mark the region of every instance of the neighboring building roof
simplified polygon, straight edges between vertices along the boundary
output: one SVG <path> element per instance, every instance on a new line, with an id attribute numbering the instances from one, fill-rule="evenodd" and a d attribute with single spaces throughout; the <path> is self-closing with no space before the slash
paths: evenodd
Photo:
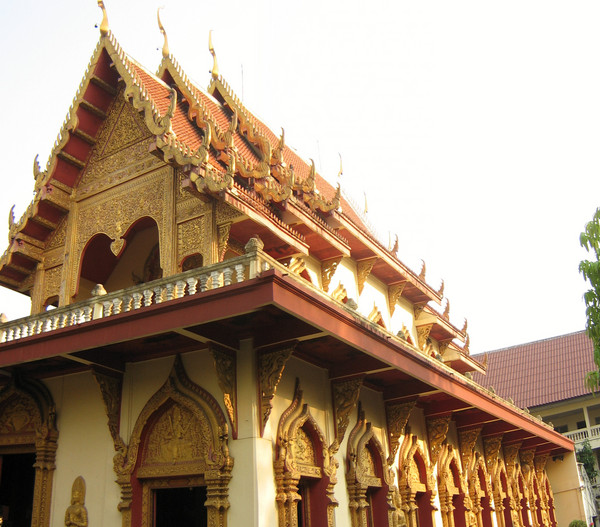
<path id="1" fill-rule="evenodd" d="M 584 383 L 585 374 L 595 368 L 593 360 L 593 345 L 585 331 L 573 333 L 493 351 L 487 353 L 487 376 L 474 372 L 474 380 L 487 388 L 492 387 L 499 396 L 506 398 L 512 398 L 518 407 L 529 408 L 590 394 L 591 392 Z"/>

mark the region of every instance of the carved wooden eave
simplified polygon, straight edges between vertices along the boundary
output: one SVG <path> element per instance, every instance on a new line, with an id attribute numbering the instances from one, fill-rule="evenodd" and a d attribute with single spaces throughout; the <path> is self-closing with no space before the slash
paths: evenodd
<path id="1" fill-rule="evenodd" d="M 330 259 L 339 256 L 349 257 L 351 254 L 351 248 L 348 241 L 326 223 L 323 219 L 294 197 L 286 202 L 284 208 L 285 212 L 288 213 L 287 222 L 294 225 L 295 229 L 302 233 L 309 243 L 311 247 L 311 252 L 317 258 L 321 260 Z"/>
<path id="2" fill-rule="evenodd" d="M 423 311 L 418 318 L 419 324 L 433 323 L 435 328 L 432 332 L 432 337 L 439 341 L 453 340 L 455 339 L 461 342 L 466 342 L 466 332 L 450 322 L 447 317 L 430 306 L 428 305 L 423 306 Z"/>
<path id="3" fill-rule="evenodd" d="M 330 222 L 337 227 L 348 240 L 352 250 L 352 257 L 359 260 L 375 257 L 379 258 L 371 273 L 387 285 L 404 283 L 405 287 L 402 292 L 402 296 L 408 299 L 412 304 L 418 303 L 422 304 L 432 301 L 438 304 L 442 303 L 442 295 L 432 287 L 425 283 L 418 275 L 399 260 L 387 249 L 373 237 L 366 232 L 364 228 L 358 227 L 344 212 L 332 211 Z"/>
<path id="4" fill-rule="evenodd" d="M 447 347 L 443 351 L 442 356 L 443 362 L 451 367 L 455 370 L 461 373 L 472 372 L 476 371 L 482 374 L 485 374 L 487 370 L 487 365 L 481 362 L 475 357 L 465 353 L 463 349 L 457 346 L 453 343 L 449 343 Z"/>

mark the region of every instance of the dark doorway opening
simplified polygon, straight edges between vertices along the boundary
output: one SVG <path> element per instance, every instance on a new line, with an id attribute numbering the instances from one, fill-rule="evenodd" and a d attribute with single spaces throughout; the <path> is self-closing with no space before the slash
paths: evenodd
<path id="1" fill-rule="evenodd" d="M 23 454 L 12 454 L 0 456 L 1 463 L 0 467 L 0 515 L 2 519 L 2 527 L 31 527 L 35 474 L 35 470 L 33 466 L 35 462 L 35 453 L 25 453 Z"/>
<path id="2" fill-rule="evenodd" d="M 207 527 L 207 511 L 205 505 L 207 497 L 206 487 L 184 487 L 180 488 L 154 489 L 154 513 L 155 518 L 154 523 L 154 527 Z"/>

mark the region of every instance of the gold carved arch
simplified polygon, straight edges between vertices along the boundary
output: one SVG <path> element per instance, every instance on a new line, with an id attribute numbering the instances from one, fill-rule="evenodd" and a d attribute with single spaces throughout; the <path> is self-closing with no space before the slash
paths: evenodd
<path id="1" fill-rule="evenodd" d="M 468 474 L 468 485 L 471 504 L 470 510 L 471 516 L 475 515 L 472 522 L 475 525 L 484 524 L 483 515 L 491 515 L 490 508 L 492 501 L 493 492 L 492 491 L 491 480 L 487 470 L 485 461 L 479 452 L 474 452 Z M 483 489 L 482 482 L 480 478 L 480 472 L 483 476 Z M 488 499 L 487 503 L 483 500 Z"/>
<path id="2" fill-rule="evenodd" d="M 400 521 L 401 511 L 396 508 L 399 501 L 397 494 L 397 490 L 393 485 L 394 474 L 392 468 L 388 466 L 385 453 L 373 430 L 371 423 L 366 420 L 365 415 L 359 404 L 358 419 L 348 438 L 346 462 L 347 466 L 346 474 L 352 527 L 366 527 L 372 524 L 369 520 L 370 514 L 375 524 L 380 523 L 373 518 L 374 512 L 368 510 L 375 505 L 368 500 L 367 494 L 370 488 L 379 488 L 386 491 L 387 526 L 397 525 Z M 379 510 L 378 521 L 384 517 Z"/>
<path id="3" fill-rule="evenodd" d="M 132 527 L 132 504 L 134 484 L 139 480 L 142 487 L 142 527 L 150 520 L 149 506 L 151 481 L 157 478 L 164 482 L 169 478 L 185 478 L 194 485 L 201 484 L 206 485 L 208 498 L 206 504 L 209 525 L 227 526 L 228 489 L 233 463 L 228 447 L 228 428 L 224 414 L 217 402 L 210 394 L 189 379 L 184 369 L 181 359 L 178 355 L 167 380 L 145 405 L 136 422 L 128 446 L 123 445 L 114 457 L 114 467 L 121 490 L 121 501 L 119 508 L 123 515 L 123 527 Z"/>
<path id="4" fill-rule="evenodd" d="M 53 475 L 55 468 L 55 460 L 58 436 L 58 431 L 56 427 L 56 409 L 50 393 L 43 383 L 14 376 L 9 385 L 0 391 L 0 449 L 21 446 L 34 447 L 36 456 L 33 506 L 32 527 L 47 527 L 50 522 L 50 511 Z"/>
<path id="5" fill-rule="evenodd" d="M 297 509 L 297 502 L 302 499 L 298 491 L 298 486 L 302 477 L 320 479 L 327 478 L 325 493 L 328 527 L 334 527 L 334 510 L 337 504 L 333 494 L 338 463 L 331 448 L 328 448 L 325 438 L 320 428 L 310 413 L 308 405 L 304 403 L 303 394 L 297 379 L 294 397 L 289 407 L 282 413 L 278 427 L 274 467 L 276 486 L 276 495 L 279 523 L 280 527 L 299 527 Z"/>
<path id="6" fill-rule="evenodd" d="M 464 516 L 465 500 L 468 493 L 462 474 L 460 467 L 460 458 L 457 451 L 452 445 L 447 444 L 442 447 L 438 463 L 438 489 L 440 497 L 440 507 L 442 518 L 443 527 L 453 527 L 455 524 L 455 515 L 454 511 L 458 508 L 455 502 L 455 495 L 463 502 L 459 504 L 461 512 Z"/>
<path id="7" fill-rule="evenodd" d="M 418 514 L 419 506 L 417 502 L 417 494 L 425 494 L 429 496 L 428 505 L 433 514 L 436 489 L 435 479 L 433 475 L 432 465 L 428 461 L 428 457 L 417 436 L 413 434 L 406 434 L 400 449 L 399 460 L 399 489 L 402 500 L 402 509 L 405 514 L 406 522 L 409 527 L 415 527 L 419 526 Z"/>

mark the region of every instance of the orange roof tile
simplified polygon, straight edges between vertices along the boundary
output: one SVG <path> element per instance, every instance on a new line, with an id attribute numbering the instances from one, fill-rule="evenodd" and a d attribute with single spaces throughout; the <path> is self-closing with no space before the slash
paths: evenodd
<path id="1" fill-rule="evenodd" d="M 585 374 L 595 368 L 593 360 L 593 344 L 584 331 L 574 333 L 488 352 L 488 375 L 474 374 L 474 380 L 486 388 L 493 387 L 497 394 L 505 398 L 511 397 L 517 406 L 529 408 L 591 394 L 584 381 Z"/>

